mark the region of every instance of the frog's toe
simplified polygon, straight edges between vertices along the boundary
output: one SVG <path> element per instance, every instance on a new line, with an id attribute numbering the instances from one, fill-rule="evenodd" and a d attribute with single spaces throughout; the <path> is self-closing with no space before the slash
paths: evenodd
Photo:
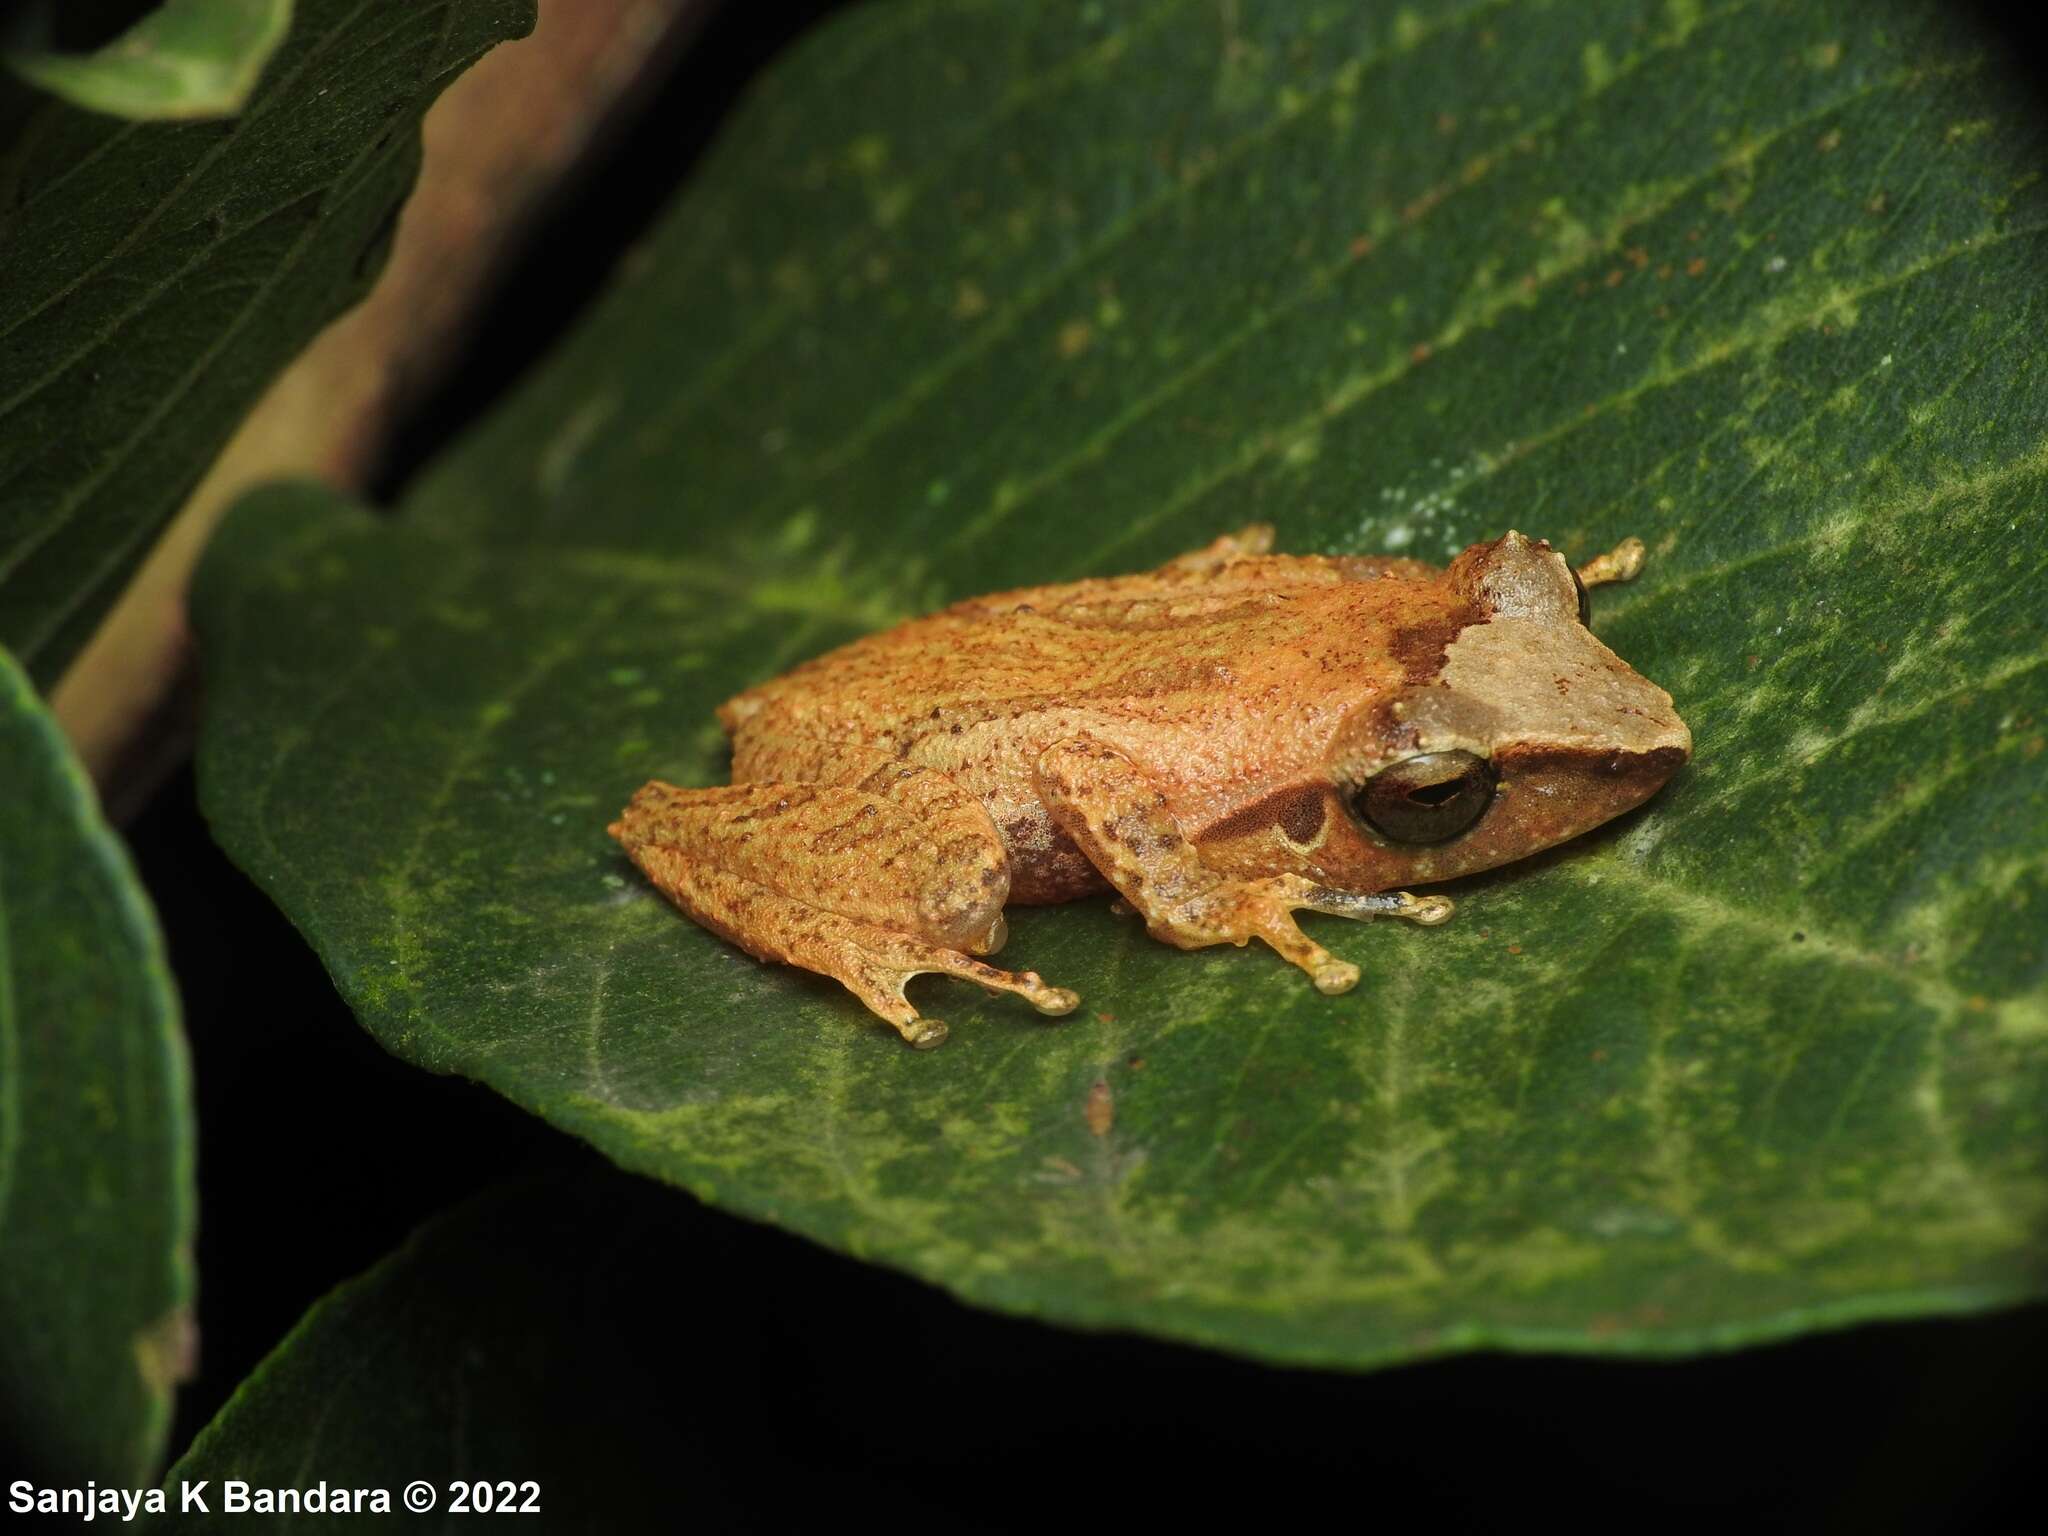
<path id="1" fill-rule="evenodd" d="M 1437 895 L 1418 897 L 1406 891 L 1378 892 L 1350 892 L 1322 886 L 1289 876 L 1275 877 L 1289 904 L 1326 914 L 1356 919 L 1379 917 L 1399 917 L 1428 927 L 1447 921 L 1455 912 L 1455 903 L 1448 897 Z"/>
<path id="2" fill-rule="evenodd" d="M 841 955 L 841 963 L 827 973 L 835 975 L 878 1014 L 895 1026 L 908 1044 L 920 1049 L 934 1048 L 948 1036 L 945 1024 L 920 1017 L 904 993 L 909 980 L 920 974 L 940 974 L 972 982 L 992 991 L 1019 995 L 1044 1015 L 1064 1015 L 1079 1005 L 1079 995 L 1068 989 L 1049 986 L 1033 971 L 1012 972 L 910 936 L 869 929 Z"/>
<path id="3" fill-rule="evenodd" d="M 1410 904 L 1394 914 L 1423 926 L 1434 926 L 1446 921 L 1455 913 L 1455 904 L 1450 898 L 1439 895 L 1433 895 L 1416 898 L 1404 892 L 1399 894 Z"/>
<path id="4" fill-rule="evenodd" d="M 1067 989 L 1049 985 L 1034 971 L 1010 972 L 975 961 L 968 961 L 958 968 L 931 967 L 979 984 L 992 991 L 1011 993 L 1022 997 L 1043 1015 L 1058 1016 L 1072 1012 L 1079 1004 L 1079 994 Z"/>

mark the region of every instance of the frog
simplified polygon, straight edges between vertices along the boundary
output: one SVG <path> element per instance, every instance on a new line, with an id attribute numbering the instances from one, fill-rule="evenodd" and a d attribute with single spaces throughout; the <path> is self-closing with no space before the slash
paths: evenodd
<path id="1" fill-rule="evenodd" d="M 1187 950 L 1260 940 L 1331 997 L 1354 988 L 1362 972 L 1301 931 L 1296 912 L 1439 925 L 1453 914 L 1451 897 L 1411 891 L 1532 857 L 1642 805 L 1691 757 L 1691 735 L 1670 697 L 1593 636 L 1588 590 L 1637 576 L 1647 553 L 1634 537 L 1575 568 L 1554 547 L 1512 529 L 1439 565 L 1402 555 L 1276 554 L 1271 524 L 1253 524 L 1142 573 L 1019 588 L 968 599 L 841 646 L 735 695 L 716 710 L 731 747 L 730 783 L 706 788 L 647 781 L 607 830 L 647 879 L 690 918 L 755 957 L 833 977 L 914 1048 L 939 1046 L 949 1029 L 908 1001 L 905 984 L 924 973 L 960 978 L 1058 1017 L 1079 1005 L 1075 991 L 989 963 L 1007 939 L 1005 910 L 1109 893 L 1163 943 Z"/>

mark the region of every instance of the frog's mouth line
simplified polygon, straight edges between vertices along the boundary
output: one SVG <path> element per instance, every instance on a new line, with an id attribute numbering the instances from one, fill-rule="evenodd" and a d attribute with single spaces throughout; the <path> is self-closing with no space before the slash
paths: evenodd
<path id="1" fill-rule="evenodd" d="M 1635 808 L 1653 796 L 1689 758 L 1689 752 L 1676 745 L 1662 745 L 1642 752 L 1551 744 L 1527 744 L 1505 749 L 1493 759 L 1500 776 L 1493 803 L 1469 831 L 1446 843 L 1413 849 L 1388 848 L 1388 853 L 1402 855 L 1408 872 L 1402 878 L 1420 883 L 1455 878 L 1504 865 L 1536 851 L 1570 841 Z"/>

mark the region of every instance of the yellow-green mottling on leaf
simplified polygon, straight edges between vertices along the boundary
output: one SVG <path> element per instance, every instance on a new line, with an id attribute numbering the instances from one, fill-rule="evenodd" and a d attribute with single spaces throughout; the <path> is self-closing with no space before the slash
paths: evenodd
<path id="1" fill-rule="evenodd" d="M 302 927 L 373 1034 L 408 1060 L 477 1078 L 638 1171 L 1005 1309 L 1161 1332 L 1282 1359 L 1362 1365 L 1482 1344 L 1665 1353 L 2036 1295 L 2048 1270 L 2048 702 L 2048 555 L 2033 526 L 2048 489 L 2048 207 L 2042 115 L 1953 7 L 1858 0 L 1205 6 L 1190 0 L 1028 7 L 906 2 L 854 9 L 771 70 L 654 236 L 570 341 L 383 521 L 299 489 L 259 497 L 230 520 L 196 599 L 209 679 L 202 793 L 220 838 Z M 719 699 L 869 627 L 985 589 L 1143 567 L 1260 517 L 1291 551 L 1446 553 L 1514 525 L 1583 557 L 1639 533 L 1652 548 L 1646 577 L 1595 602 L 1601 636 L 1679 700 L 1697 759 L 1647 810 L 1556 854 L 1464 884 L 1442 930 L 1318 928 L 1367 978 L 1333 1002 L 1259 952 L 1167 950 L 1098 903 L 1016 913 L 1006 957 L 1084 996 L 1066 1023 L 927 980 L 952 1043 L 910 1054 L 831 982 L 761 965 L 676 916 L 622 861 L 603 828 L 641 781 L 720 782 Z"/>

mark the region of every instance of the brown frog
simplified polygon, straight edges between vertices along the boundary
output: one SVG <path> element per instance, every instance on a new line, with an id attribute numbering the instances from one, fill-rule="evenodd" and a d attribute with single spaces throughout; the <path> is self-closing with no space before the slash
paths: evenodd
<path id="1" fill-rule="evenodd" d="M 1575 837 L 1646 800 L 1689 758 L 1691 739 L 1668 694 L 1633 671 L 1587 629 L 1586 588 L 1636 575 L 1644 548 L 1634 539 L 1574 572 L 1560 554 L 1515 532 L 1468 548 L 1442 569 L 1407 558 L 1271 555 L 1272 529 L 1257 524 L 1148 573 L 1029 588 L 973 599 L 846 645 L 731 699 L 718 712 L 734 748 L 730 786 L 695 789 L 648 782 L 609 829 L 647 876 L 689 916 L 756 956 L 832 975 L 918 1048 L 939 1045 L 947 1031 L 905 998 L 909 978 L 935 971 L 1022 996 L 1048 1015 L 1073 1010 L 1076 993 L 981 961 L 1005 941 L 1004 905 L 1055 903 L 1113 887 L 1159 939 L 1184 949 L 1261 939 L 1333 995 L 1354 986 L 1360 973 L 1298 930 L 1294 910 L 1439 923 L 1453 912 L 1449 898 L 1397 890 L 1503 865 Z"/>

